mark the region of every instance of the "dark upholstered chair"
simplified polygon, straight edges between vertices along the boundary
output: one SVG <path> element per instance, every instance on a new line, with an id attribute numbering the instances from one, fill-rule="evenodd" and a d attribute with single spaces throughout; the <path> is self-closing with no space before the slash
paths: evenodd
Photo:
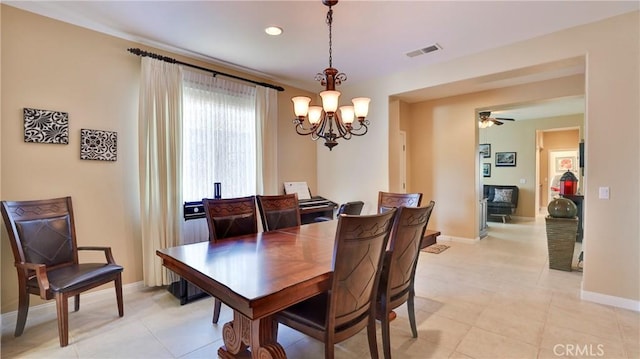
<path id="1" fill-rule="evenodd" d="M 396 208 L 401 206 L 410 207 L 416 207 L 420 206 L 422 197 L 422 193 L 394 193 L 384 192 L 380 191 L 378 198 L 378 214 L 390 208 Z"/>
<path id="2" fill-rule="evenodd" d="M 385 255 L 377 298 L 377 316 L 381 321 L 384 357 L 387 359 L 391 358 L 389 325 L 391 311 L 406 302 L 408 311 L 409 320 L 413 337 L 417 338 L 417 332 L 414 307 L 414 299 L 415 295 L 414 286 L 415 271 L 420 251 L 420 245 L 435 203 L 431 200 L 428 206 L 422 207 L 399 207 L 396 216 L 389 242 L 389 249 Z"/>
<path id="3" fill-rule="evenodd" d="M 519 187 L 512 185 L 483 185 L 484 198 L 487 199 L 487 220 L 496 220 L 497 218 L 501 218 L 502 222 L 506 224 L 506 221 L 511 219 L 511 215 L 515 213 L 518 203 Z"/>
<path id="4" fill-rule="evenodd" d="M 378 358 L 375 317 L 375 302 L 383 256 L 395 214 L 393 209 L 385 213 L 365 216 L 340 215 L 338 223 L 334 248 L 333 269 L 329 291 L 323 293 L 301 302 L 275 314 L 275 319 L 279 322 L 325 343 L 325 358 L 334 358 L 334 345 L 357 334 L 366 326 L 371 358 Z"/>
<path id="5" fill-rule="evenodd" d="M 359 201 L 352 201 L 343 204 L 340 206 L 336 214 L 336 218 L 342 214 L 355 215 L 360 215 L 365 202 Z M 315 222 L 320 222 L 332 220 L 332 218 L 321 216 L 314 219 Z"/>
<path id="6" fill-rule="evenodd" d="M 123 268 L 115 263 L 110 247 L 78 247 L 77 243 L 71 197 L 53 199 L 12 202 L 2 201 L 2 214 L 9 236 L 17 270 L 19 303 L 15 337 L 23 334 L 29 307 L 29 294 L 38 295 L 44 300 L 56 299 L 59 339 L 61 348 L 68 345 L 68 297 L 75 297 L 75 311 L 79 311 L 80 293 L 112 281 L 114 282 L 119 316 L 123 316 L 122 282 L 121 275 Z M 78 250 L 104 251 L 107 263 L 79 263 Z"/>
<path id="7" fill-rule="evenodd" d="M 202 200 L 209 229 L 209 239 L 214 242 L 232 237 L 257 233 L 257 222 L 256 203 L 255 196 L 249 196 L 247 197 L 224 199 L 211 199 L 205 198 Z M 221 302 L 217 297 L 214 301 L 214 312 L 212 322 L 217 324 L 221 309 Z"/>
<path id="8" fill-rule="evenodd" d="M 301 226 L 301 219 L 297 194 L 276 195 L 260 195 L 256 196 L 259 210 L 264 231 L 271 231 L 279 229 L 297 226 Z"/>

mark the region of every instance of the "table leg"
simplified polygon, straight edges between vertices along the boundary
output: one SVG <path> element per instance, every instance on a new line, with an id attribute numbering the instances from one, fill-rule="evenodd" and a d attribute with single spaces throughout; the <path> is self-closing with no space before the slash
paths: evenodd
<path id="1" fill-rule="evenodd" d="M 240 358 L 267 359 L 271 358 L 278 359 L 286 359 L 286 354 L 283 347 L 277 343 L 277 322 L 272 319 L 272 317 L 267 317 L 252 321 L 241 314 L 234 311 L 234 318 L 232 322 L 226 323 L 223 327 L 223 340 L 225 345 L 218 350 L 218 356 L 221 358 Z M 251 350 L 247 350 L 250 346 Z"/>

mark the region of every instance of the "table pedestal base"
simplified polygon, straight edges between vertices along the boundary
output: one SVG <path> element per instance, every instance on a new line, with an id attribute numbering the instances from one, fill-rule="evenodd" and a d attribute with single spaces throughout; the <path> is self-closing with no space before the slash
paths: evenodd
<path id="1" fill-rule="evenodd" d="M 218 349 L 218 357 L 228 359 L 235 358 L 286 359 L 286 354 L 283 347 L 277 343 L 277 322 L 271 317 L 266 317 L 253 321 L 234 310 L 234 320 L 223 325 L 223 340 L 225 345 Z"/>

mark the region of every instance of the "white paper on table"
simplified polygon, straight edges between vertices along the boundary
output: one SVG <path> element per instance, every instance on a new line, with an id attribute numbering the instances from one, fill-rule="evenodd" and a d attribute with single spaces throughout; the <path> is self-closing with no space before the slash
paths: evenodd
<path id="1" fill-rule="evenodd" d="M 284 182 L 285 194 L 297 193 L 299 200 L 307 199 L 311 199 L 310 192 L 308 186 L 306 182 Z"/>

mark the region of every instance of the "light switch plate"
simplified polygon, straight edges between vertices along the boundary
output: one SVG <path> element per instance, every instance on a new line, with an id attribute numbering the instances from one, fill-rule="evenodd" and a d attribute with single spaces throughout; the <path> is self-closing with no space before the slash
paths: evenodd
<path id="1" fill-rule="evenodd" d="M 599 199 L 609 199 L 610 194 L 609 187 L 599 187 Z"/>

